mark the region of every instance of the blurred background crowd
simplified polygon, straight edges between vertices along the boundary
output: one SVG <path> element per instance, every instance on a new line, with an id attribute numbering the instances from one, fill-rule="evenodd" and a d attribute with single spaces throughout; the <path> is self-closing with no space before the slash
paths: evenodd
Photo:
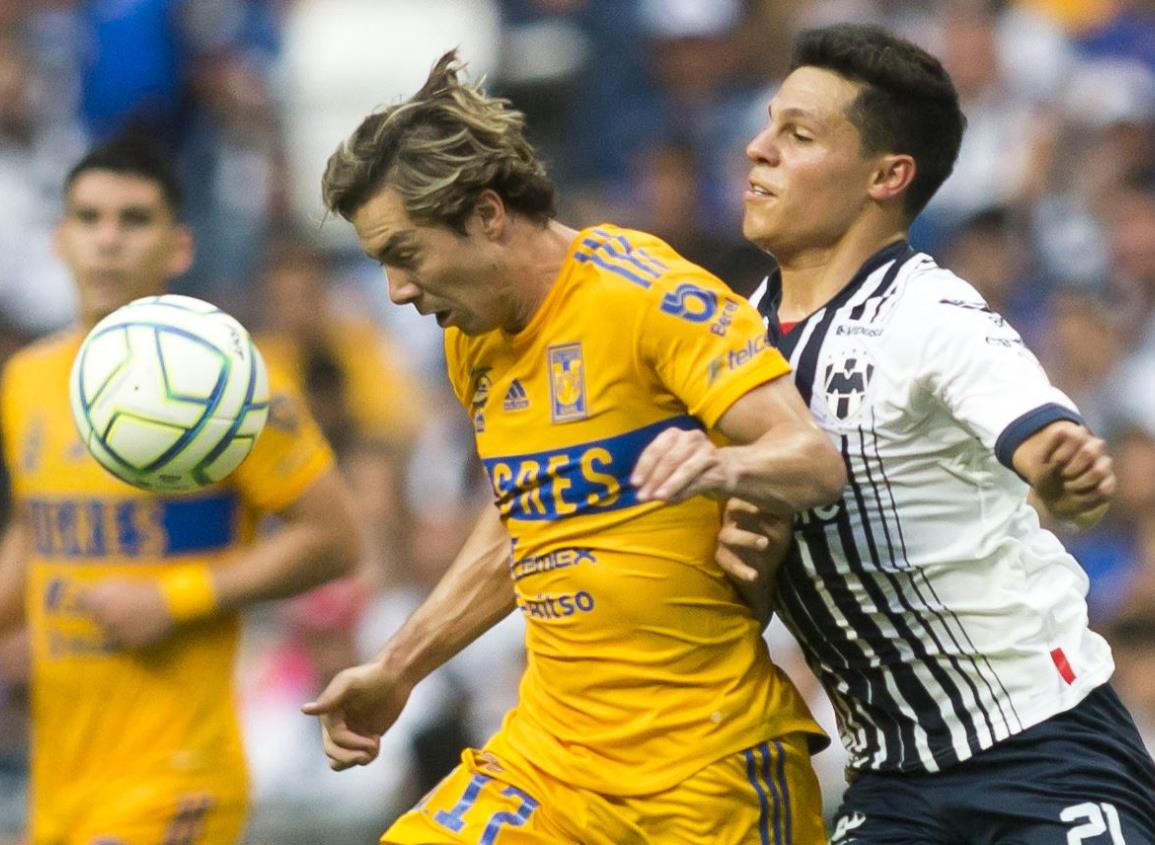
<path id="1" fill-rule="evenodd" d="M 515 698 L 521 667 L 521 621 L 512 617 L 421 686 L 374 766 L 337 775 L 327 770 L 315 723 L 297 711 L 336 670 L 371 656 L 446 568 L 486 496 L 465 414 L 455 406 L 442 371 L 439 328 L 389 304 L 379 269 L 362 257 L 344 221 L 326 219 L 319 201 L 319 177 L 328 154 L 370 109 L 414 92 L 439 54 L 458 44 L 472 71 L 527 113 L 532 136 L 560 189 L 562 220 L 579 226 L 608 221 L 653 231 L 745 293 L 765 275 L 770 259 L 742 242 L 739 224 L 747 164 L 743 147 L 766 120 L 766 103 L 788 67 L 790 40 L 802 28 L 845 20 L 879 22 L 937 53 L 954 76 L 969 123 L 957 168 L 912 232 L 912 241 L 978 287 L 1034 348 L 1052 378 L 1111 442 L 1120 482 L 1116 503 L 1100 528 L 1066 540 L 1090 575 L 1091 619 L 1116 648 L 1117 685 L 1155 751 L 1155 310 L 1155 2 L 1149 0 L 315 0 L 0 0 L 0 356 L 72 320 L 72 285 L 51 251 L 63 176 L 90 143 L 132 127 L 161 137 L 177 156 L 188 186 L 187 218 L 198 238 L 197 264 L 175 289 L 221 304 L 253 328 L 268 359 L 297 377 L 356 490 L 371 551 L 356 577 L 250 615 L 240 676 L 255 795 L 251 842 L 368 842 L 452 766 L 462 745 L 483 741 Z M 18 641 L 0 653 L 0 842 L 22 829 L 24 667 Z M 771 628 L 772 649 L 833 729 L 833 719 L 787 636 Z M 841 794 L 842 758 L 836 749 L 818 758 L 831 807 Z"/>

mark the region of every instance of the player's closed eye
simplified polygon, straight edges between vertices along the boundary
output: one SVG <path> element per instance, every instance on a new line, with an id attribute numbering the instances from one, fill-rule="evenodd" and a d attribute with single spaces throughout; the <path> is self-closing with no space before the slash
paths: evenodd
<path id="1" fill-rule="evenodd" d="M 146 209 L 138 208 L 131 208 L 121 212 L 121 220 L 122 224 L 128 227 L 135 227 L 146 226 L 153 221 L 153 214 Z"/>

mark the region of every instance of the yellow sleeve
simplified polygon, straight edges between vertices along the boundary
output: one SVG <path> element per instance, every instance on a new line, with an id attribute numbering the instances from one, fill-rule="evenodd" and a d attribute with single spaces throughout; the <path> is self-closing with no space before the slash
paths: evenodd
<path id="1" fill-rule="evenodd" d="M 15 407 L 16 399 L 14 395 L 16 381 L 13 364 L 9 361 L 0 373 L 0 445 L 2 461 L 11 473 L 17 465 L 16 458 L 15 415 L 17 411 Z M 10 477 L 9 484 L 13 483 Z"/>
<path id="2" fill-rule="evenodd" d="M 417 433 L 425 401 L 421 388 L 397 365 L 393 345 L 380 333 L 365 325 L 360 332 L 351 332 L 346 339 L 342 357 L 347 365 L 349 381 L 348 399 L 350 411 L 357 424 L 361 436 L 371 441 L 388 443 L 411 438 Z"/>
<path id="3" fill-rule="evenodd" d="M 644 359 L 653 365 L 666 388 L 683 402 L 690 413 L 711 429 L 736 400 L 755 387 L 789 373 L 789 364 L 769 342 L 761 316 L 746 300 L 730 291 L 724 284 L 703 270 L 697 273 L 684 271 L 666 274 L 649 292 L 649 303 L 641 324 L 640 339 Z"/>
<path id="4" fill-rule="evenodd" d="M 334 458 L 330 448 L 308 411 L 303 398 L 280 371 L 270 368 L 270 400 L 268 420 L 251 453 L 234 474 L 232 480 L 250 504 L 266 512 L 276 512 L 289 506 L 307 490 L 309 486 L 334 464 Z"/>
<path id="5" fill-rule="evenodd" d="M 465 345 L 466 341 L 465 335 L 455 328 L 451 327 L 444 332 L 444 349 L 450 385 L 459 403 L 468 410 L 471 404 L 470 387 L 470 374 L 464 370 Z"/>

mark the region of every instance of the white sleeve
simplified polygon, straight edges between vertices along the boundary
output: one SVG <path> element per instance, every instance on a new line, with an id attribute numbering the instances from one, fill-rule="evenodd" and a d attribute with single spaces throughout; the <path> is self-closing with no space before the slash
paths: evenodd
<path id="1" fill-rule="evenodd" d="M 1084 423 L 1072 400 L 1050 383 L 1045 371 L 1014 329 L 1001 316 L 991 310 L 973 289 L 961 283 L 951 286 L 925 306 L 919 331 L 924 332 L 923 356 L 919 364 L 922 385 L 949 410 L 955 419 L 990 449 L 1004 466 L 1013 469 L 1011 458 L 1020 444 L 1052 421 L 1064 419 Z"/>

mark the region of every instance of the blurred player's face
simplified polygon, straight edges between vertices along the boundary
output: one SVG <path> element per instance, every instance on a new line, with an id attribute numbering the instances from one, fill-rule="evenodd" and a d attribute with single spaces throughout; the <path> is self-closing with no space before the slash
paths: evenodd
<path id="1" fill-rule="evenodd" d="M 770 103 L 768 126 L 747 145 L 747 156 L 753 163 L 744 197 L 743 233 L 749 241 L 786 261 L 802 252 L 834 246 L 868 206 L 867 192 L 877 160 L 863 155 L 860 132 L 846 115 L 859 90 L 859 86 L 830 71 L 806 66 L 791 72 Z"/>
<path id="2" fill-rule="evenodd" d="M 467 334 L 480 334 L 509 324 L 514 313 L 500 268 L 501 256 L 484 232 L 476 214 L 467 223 L 467 234 L 463 236 L 447 227 L 423 225 L 411 219 L 398 192 L 387 186 L 365 203 L 352 217 L 363 251 L 383 267 L 391 301 L 399 305 L 410 304 L 423 315 L 434 315 L 440 327 L 456 326 Z"/>
<path id="3" fill-rule="evenodd" d="M 56 231 L 57 252 L 73 273 L 78 292 L 81 320 L 90 326 L 117 308 L 137 298 L 164 293 L 168 280 L 188 269 L 192 259 L 192 240 L 188 230 L 177 222 L 159 185 L 144 177 L 102 170 L 90 170 L 79 174 L 68 192 L 64 216 Z"/>

